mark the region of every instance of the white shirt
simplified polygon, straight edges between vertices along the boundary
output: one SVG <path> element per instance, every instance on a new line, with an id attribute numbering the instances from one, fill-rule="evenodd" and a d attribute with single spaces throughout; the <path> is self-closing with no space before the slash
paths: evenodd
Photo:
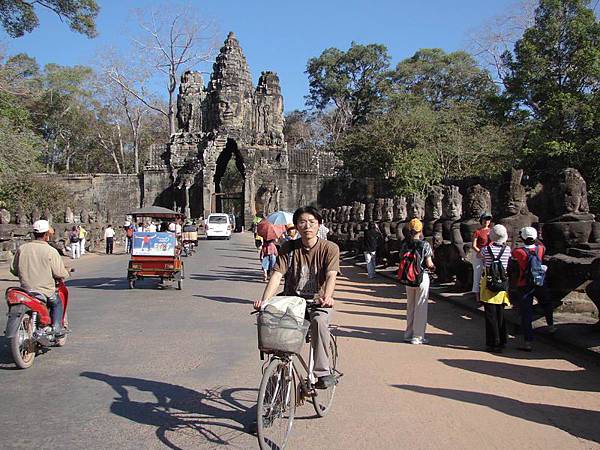
<path id="1" fill-rule="evenodd" d="M 157 230 L 157 228 L 155 224 L 153 222 L 146 227 L 146 231 L 149 232 L 156 232 Z"/>
<path id="2" fill-rule="evenodd" d="M 168 230 L 171 232 L 176 232 L 176 224 L 174 222 L 170 222 L 172 223 L 169 223 Z"/>
<path id="3" fill-rule="evenodd" d="M 182 232 L 182 226 L 180 224 L 176 224 L 175 226 L 175 230 L 176 234 L 181 234 Z"/>
<path id="4" fill-rule="evenodd" d="M 105 229 L 104 236 L 105 240 L 107 238 L 113 238 L 115 234 L 115 232 L 113 228 L 111 227 Z"/>

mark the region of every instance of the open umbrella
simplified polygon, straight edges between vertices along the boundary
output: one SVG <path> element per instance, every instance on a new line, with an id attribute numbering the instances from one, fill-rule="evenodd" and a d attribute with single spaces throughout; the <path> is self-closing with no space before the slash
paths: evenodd
<path id="1" fill-rule="evenodd" d="M 271 223 L 275 225 L 283 225 L 285 226 L 289 224 L 293 223 L 293 214 L 283 211 L 277 211 L 268 215 L 266 219 Z"/>
<path id="2" fill-rule="evenodd" d="M 258 235 L 262 237 L 265 241 L 278 239 L 285 231 L 286 228 L 285 225 L 275 225 L 271 223 L 266 219 L 264 219 L 259 223 L 258 223 L 256 231 Z"/>

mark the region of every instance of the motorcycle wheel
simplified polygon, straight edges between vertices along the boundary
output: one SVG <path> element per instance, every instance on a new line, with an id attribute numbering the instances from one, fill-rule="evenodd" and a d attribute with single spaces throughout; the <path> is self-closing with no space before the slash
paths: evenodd
<path id="1" fill-rule="evenodd" d="M 30 314 L 23 314 L 20 319 L 17 335 L 11 338 L 10 346 L 13 359 L 18 368 L 23 369 L 29 368 L 33 363 L 36 353 L 36 344 L 33 340 L 33 325 Z"/>
<path id="2" fill-rule="evenodd" d="M 59 347 L 63 347 L 66 343 L 67 339 L 67 335 L 65 335 L 65 336 L 56 340 L 56 346 Z M 68 329 L 68 316 L 66 312 L 65 314 L 63 327 L 67 329 Z"/>

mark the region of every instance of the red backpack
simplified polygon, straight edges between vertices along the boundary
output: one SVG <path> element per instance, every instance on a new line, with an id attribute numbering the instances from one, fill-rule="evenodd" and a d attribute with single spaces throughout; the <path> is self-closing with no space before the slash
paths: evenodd
<path id="1" fill-rule="evenodd" d="M 423 280 L 423 271 L 419 259 L 419 252 L 422 252 L 423 246 L 423 241 L 413 241 L 413 243 L 406 244 L 402 247 L 397 275 L 399 282 L 404 285 L 418 288 Z"/>

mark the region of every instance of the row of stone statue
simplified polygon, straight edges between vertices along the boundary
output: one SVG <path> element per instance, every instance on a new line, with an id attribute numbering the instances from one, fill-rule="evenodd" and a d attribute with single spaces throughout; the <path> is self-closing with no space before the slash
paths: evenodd
<path id="1" fill-rule="evenodd" d="M 589 212 L 586 183 L 576 169 L 564 169 L 557 180 L 547 187 L 541 185 L 534 193 L 528 193 L 521 183 L 523 171 L 513 169 L 510 182 L 493 194 L 503 204 L 498 208 L 492 208 L 492 196 L 489 190 L 478 184 L 466 187 L 464 198 L 458 186 L 432 186 L 425 195 L 413 194 L 406 197 L 380 198 L 368 203 L 355 202 L 335 208 L 323 210 L 324 220 L 331 231 L 332 239 L 348 249 L 356 248 L 367 223 L 371 221 L 377 222 L 387 244 L 387 251 L 395 251 L 404 237 L 404 226 L 411 218 L 418 218 L 424 221 L 424 235 L 432 240 L 435 247 L 445 244 L 455 244 L 461 247 L 460 254 L 468 251 L 473 233 L 480 225 L 478 220 L 483 212 L 494 212 L 494 222 L 505 225 L 512 240 L 518 239 L 518 230 L 528 225 L 539 228 L 550 253 L 564 253 L 571 248 L 577 248 L 589 257 L 597 254 L 600 249 L 600 225 Z M 529 210 L 528 201 L 538 208 L 544 221 Z"/>
<path id="2" fill-rule="evenodd" d="M 12 214 L 4 208 L 0 209 L 0 224 L 13 224 L 21 226 L 28 226 L 41 219 L 47 220 L 51 223 L 55 222 L 71 224 L 74 223 L 90 223 L 103 222 L 110 223 L 112 220 L 112 215 L 110 211 L 101 213 L 83 208 L 76 213 L 69 207 L 65 208 L 64 216 L 56 219 L 47 207 L 42 213 L 39 208 L 34 207 L 32 211 L 28 213 L 21 207 Z"/>

